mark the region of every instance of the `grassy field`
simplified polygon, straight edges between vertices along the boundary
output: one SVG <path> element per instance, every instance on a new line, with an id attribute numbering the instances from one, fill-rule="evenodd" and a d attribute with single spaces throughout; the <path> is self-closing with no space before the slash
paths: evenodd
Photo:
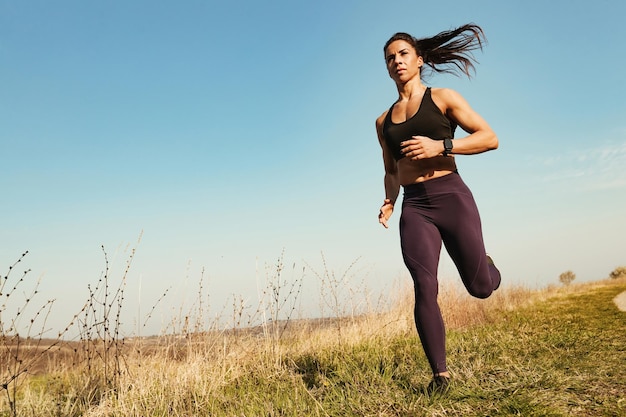
<path id="1" fill-rule="evenodd" d="M 503 288 L 487 300 L 474 300 L 452 287 L 442 288 L 441 303 L 448 329 L 449 366 L 454 381 L 448 394 L 430 397 L 423 392 L 431 374 L 412 323 L 410 297 L 401 297 L 391 310 L 335 320 L 270 322 L 265 326 L 124 341 L 88 342 L 62 343 L 47 351 L 36 365 L 17 381 L 3 386 L 5 397 L 0 400 L 0 416 L 247 416 L 626 416 L 626 313 L 618 310 L 612 299 L 626 289 L 626 278 L 534 291 L 522 288 Z M 22 343 L 22 358 L 29 347 Z"/>

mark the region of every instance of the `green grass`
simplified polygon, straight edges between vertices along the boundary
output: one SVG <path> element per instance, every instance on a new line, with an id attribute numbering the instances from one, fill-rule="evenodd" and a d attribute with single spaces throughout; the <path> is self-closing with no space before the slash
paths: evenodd
<path id="1" fill-rule="evenodd" d="M 614 416 L 626 415 L 626 313 L 619 311 L 611 300 L 626 287 L 622 285 L 596 288 L 584 293 L 553 298 L 529 307 L 504 315 L 500 321 L 490 326 L 482 326 L 463 332 L 453 332 L 450 337 L 451 361 L 457 365 L 458 385 L 442 403 L 447 410 L 463 411 L 463 415 L 510 415 L 533 416 L 597 415 Z"/>
<path id="2" fill-rule="evenodd" d="M 467 416 L 613 416 L 626 415 L 626 313 L 619 311 L 611 300 L 626 287 L 621 285 L 595 287 L 582 293 L 555 297 L 512 312 L 504 313 L 494 323 L 449 332 L 448 345 L 450 367 L 454 377 L 453 387 L 447 395 L 430 398 L 423 393 L 423 388 L 428 382 L 427 364 L 416 337 L 399 336 L 391 339 L 373 339 L 348 347 L 330 349 L 289 358 L 274 380 L 265 380 L 248 375 L 224 388 L 227 398 L 239 398 L 214 409 L 212 415 L 251 415 L 410 416 L 460 415 Z"/>
<path id="3" fill-rule="evenodd" d="M 229 416 L 526 416 L 626 416 L 626 312 L 620 312 L 611 300 L 626 288 L 626 280 L 620 279 L 571 287 L 567 289 L 537 294 L 534 301 L 512 309 L 501 305 L 488 311 L 481 324 L 456 326 L 448 331 L 448 357 L 453 383 L 448 394 L 430 397 L 423 392 L 430 378 L 428 365 L 411 322 L 393 327 L 400 313 L 377 316 L 352 327 L 346 322 L 339 338 L 333 328 L 297 331 L 278 341 L 250 334 L 220 343 L 190 344 L 185 356 L 173 358 L 155 353 L 126 357 L 129 365 L 117 388 L 99 398 L 87 400 L 81 397 L 81 370 L 66 369 L 33 378 L 22 386 L 18 402 L 19 416 Z M 0 416 L 7 416 L 3 404 L 0 399 Z"/>

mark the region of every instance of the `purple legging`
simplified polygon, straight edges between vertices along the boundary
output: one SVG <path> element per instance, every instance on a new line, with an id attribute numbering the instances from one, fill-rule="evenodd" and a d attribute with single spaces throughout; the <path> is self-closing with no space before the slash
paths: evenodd
<path id="1" fill-rule="evenodd" d="M 404 186 L 404 194 L 400 224 L 401 247 L 404 261 L 414 281 L 415 301 L 414 315 L 416 327 L 426 355 L 434 374 L 447 371 L 445 347 L 445 329 L 441 313 L 437 302 L 438 288 L 437 274 L 442 242 L 458 270 L 464 285 L 472 296 L 486 299 L 500 283 L 500 274 L 493 264 L 487 262 L 478 210 L 471 192 L 457 172 L 420 183 Z"/>

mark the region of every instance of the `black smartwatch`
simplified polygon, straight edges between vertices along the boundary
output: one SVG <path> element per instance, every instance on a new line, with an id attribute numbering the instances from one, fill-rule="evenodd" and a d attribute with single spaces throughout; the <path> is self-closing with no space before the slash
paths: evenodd
<path id="1" fill-rule="evenodd" d="M 448 138 L 447 138 L 443 140 L 444 144 L 444 150 L 443 154 L 444 156 L 448 156 L 453 153 L 452 152 L 453 148 L 453 144 L 452 139 Z"/>

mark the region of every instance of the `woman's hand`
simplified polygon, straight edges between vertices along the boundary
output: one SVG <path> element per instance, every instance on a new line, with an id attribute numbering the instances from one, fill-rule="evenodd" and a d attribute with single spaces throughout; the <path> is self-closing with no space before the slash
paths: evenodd
<path id="1" fill-rule="evenodd" d="M 378 216 L 379 222 L 381 224 L 386 228 L 388 228 L 387 220 L 392 216 L 394 206 L 389 199 L 385 199 Z"/>
<path id="2" fill-rule="evenodd" d="M 440 155 L 443 153 L 444 149 L 443 141 L 434 140 L 424 136 L 414 136 L 409 140 L 405 141 L 400 144 L 402 148 L 401 151 L 404 155 L 412 160 L 417 160 L 435 157 Z"/>

